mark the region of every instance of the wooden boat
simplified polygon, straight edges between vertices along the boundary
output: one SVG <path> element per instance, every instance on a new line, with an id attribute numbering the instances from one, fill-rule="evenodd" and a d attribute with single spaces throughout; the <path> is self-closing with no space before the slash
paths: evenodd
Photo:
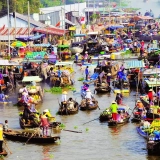
<path id="1" fill-rule="evenodd" d="M 132 122 L 136 122 L 137 123 L 141 122 L 142 118 L 141 117 L 141 112 L 135 111 L 133 114 L 133 118 L 131 120 Z"/>
<path id="2" fill-rule="evenodd" d="M 136 128 L 136 129 L 139 135 L 145 138 L 146 140 L 148 138 L 148 134 L 143 130 L 139 127 Z"/>
<path id="3" fill-rule="evenodd" d="M 109 121 L 112 117 L 111 112 L 110 114 L 109 110 L 106 110 L 102 112 L 99 117 L 100 122 L 102 122 Z"/>
<path id="4" fill-rule="evenodd" d="M 39 121 L 35 118 L 36 119 L 29 121 L 31 120 L 27 120 L 30 122 L 26 124 L 25 125 L 25 120 L 23 119 L 21 115 L 19 117 L 19 122 L 20 126 L 22 129 L 29 128 L 35 128 L 40 126 L 40 121 Z M 50 122 L 50 127 L 55 128 L 61 124 L 61 122 Z"/>
<path id="5" fill-rule="evenodd" d="M 160 139 L 157 139 L 153 137 L 149 137 L 147 143 L 147 150 L 149 155 L 160 155 L 160 151 L 159 153 L 160 149 Z"/>
<path id="6" fill-rule="evenodd" d="M 94 93 L 96 91 L 98 93 L 105 93 L 109 92 L 110 93 L 111 92 L 111 88 L 107 83 L 103 83 L 101 84 L 97 83 L 95 89 Z"/>
<path id="7" fill-rule="evenodd" d="M 60 115 L 68 115 L 77 114 L 79 110 L 78 103 L 74 101 L 74 108 L 72 109 L 69 108 L 67 103 L 67 107 L 65 109 L 61 104 L 58 111 L 59 116 Z"/>
<path id="8" fill-rule="evenodd" d="M 92 103 L 94 104 L 90 104 L 90 99 L 82 99 L 81 103 L 79 107 L 81 108 L 79 109 L 83 111 L 88 110 L 94 110 L 98 108 L 99 106 L 98 105 L 98 101 L 97 101 L 94 99 L 92 99 Z"/>
<path id="9" fill-rule="evenodd" d="M 30 141 L 28 142 L 35 143 L 53 143 L 59 139 L 61 138 L 58 136 L 52 136 L 42 137 L 40 134 L 40 136 L 37 134 L 26 132 L 12 131 L 10 132 L 3 132 L 4 136 L 8 139 L 15 141 L 18 141 L 25 142 L 30 138 Z M 29 137 L 33 136 L 32 138 Z"/>
<path id="10" fill-rule="evenodd" d="M 124 125 L 129 122 L 130 116 L 129 114 L 122 122 L 115 121 L 113 120 L 109 120 L 108 122 L 108 126 L 120 126 Z"/>
<path id="11" fill-rule="evenodd" d="M 124 125 L 129 122 L 130 116 L 128 113 L 129 107 L 128 107 L 124 105 L 119 105 L 118 107 L 118 111 L 119 117 L 123 116 L 125 118 L 122 119 L 121 117 L 120 120 L 114 121 L 116 120 L 110 119 L 108 122 L 108 126 L 112 126 L 110 127 L 115 126 L 120 126 Z M 118 115 L 117 116 L 118 118 Z"/>
<path id="12" fill-rule="evenodd" d="M 0 153 L 0 157 L 5 156 L 9 155 L 8 154 L 7 151 L 3 149 L 3 152 Z"/>

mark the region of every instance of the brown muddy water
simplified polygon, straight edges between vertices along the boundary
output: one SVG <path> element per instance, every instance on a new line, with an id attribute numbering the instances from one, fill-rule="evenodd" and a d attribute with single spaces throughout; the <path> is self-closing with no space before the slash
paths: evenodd
<path id="1" fill-rule="evenodd" d="M 137 134 L 136 129 L 136 124 L 130 123 L 127 124 L 118 128 L 109 128 L 107 123 L 101 123 L 97 120 L 91 122 L 85 125 L 81 124 L 99 117 L 100 113 L 107 107 L 109 107 L 110 103 L 115 99 L 115 95 L 112 91 L 111 94 L 95 95 L 95 98 L 99 101 L 100 111 L 99 109 L 89 112 L 81 111 L 80 110 L 78 114 L 69 116 L 56 116 L 57 120 L 61 122 L 66 125 L 66 129 L 74 130 L 78 131 L 82 131 L 82 133 L 77 133 L 62 131 L 59 133 L 61 140 L 54 144 L 48 144 L 43 145 L 31 144 L 24 145 L 24 143 L 7 140 L 7 143 L 10 149 L 13 153 L 4 158 L 6 160 L 67 160 L 136 160 L 159 160 L 160 157 L 148 157 L 146 149 L 146 143 L 144 139 Z M 4 122 L 5 119 L 8 119 L 10 128 L 16 129 L 20 129 L 18 115 L 23 108 L 19 108 L 11 104 L 5 105 L 0 104 L 0 122 Z M 52 115 L 55 115 L 58 110 L 58 102 L 57 98 L 60 98 L 60 95 L 54 95 L 49 93 L 45 93 L 44 101 L 37 109 L 41 111 L 47 108 L 51 110 Z M 76 92 L 69 91 L 68 97 L 74 97 L 79 103 L 81 100 L 80 91 L 80 87 L 83 83 L 76 80 L 82 76 L 83 72 L 79 70 L 79 67 L 74 67 L 76 72 L 74 76 Z M 134 108 L 135 100 L 135 93 L 133 90 L 130 95 L 126 95 L 124 99 L 124 103 L 127 104 L 130 108 Z M 14 103 L 16 102 L 17 94 L 11 92 L 10 97 Z M 90 88 L 93 93 L 94 87 L 91 83 Z M 41 84 L 45 88 L 49 88 L 47 84 Z"/>

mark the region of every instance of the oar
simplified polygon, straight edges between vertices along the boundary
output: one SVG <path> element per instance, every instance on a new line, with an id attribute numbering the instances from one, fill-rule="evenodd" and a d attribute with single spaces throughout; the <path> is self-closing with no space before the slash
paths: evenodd
<path id="1" fill-rule="evenodd" d="M 100 118 L 95 118 L 97 119 L 94 119 L 82 124 L 83 125 L 91 122 Z"/>
<path id="2" fill-rule="evenodd" d="M 82 133 L 82 131 L 76 131 L 64 129 L 61 130 L 71 132 L 78 133 Z"/>
<path id="3" fill-rule="evenodd" d="M 8 146 L 6 141 L 4 139 L 4 142 L 6 146 L 6 147 L 10 153 L 11 155 L 12 153 L 9 147 Z"/>
<path id="4" fill-rule="evenodd" d="M 23 144 L 26 145 L 29 141 L 38 131 L 38 128 L 36 132 L 35 130 L 35 133 L 26 141 L 27 142 Z"/>

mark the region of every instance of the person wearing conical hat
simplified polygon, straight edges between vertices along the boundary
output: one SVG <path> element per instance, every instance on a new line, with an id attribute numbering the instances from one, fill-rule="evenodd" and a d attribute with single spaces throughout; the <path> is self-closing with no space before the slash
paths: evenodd
<path id="1" fill-rule="evenodd" d="M 115 122 L 117 120 L 117 116 L 118 106 L 116 102 L 114 101 L 112 101 L 112 103 L 110 107 L 110 109 L 112 114 L 112 118 Z"/>
<path id="2" fill-rule="evenodd" d="M 143 110 L 145 110 L 143 103 L 139 100 L 138 100 L 136 104 L 137 109 L 138 107 L 138 112 L 141 112 L 141 114 Z"/>
<path id="3" fill-rule="evenodd" d="M 66 108 L 67 96 L 67 92 L 65 91 L 62 92 L 61 102 L 61 106 Z"/>
<path id="4" fill-rule="evenodd" d="M 86 91 L 86 95 L 85 98 L 88 99 L 92 100 L 93 96 L 90 90 L 91 89 L 87 89 Z"/>

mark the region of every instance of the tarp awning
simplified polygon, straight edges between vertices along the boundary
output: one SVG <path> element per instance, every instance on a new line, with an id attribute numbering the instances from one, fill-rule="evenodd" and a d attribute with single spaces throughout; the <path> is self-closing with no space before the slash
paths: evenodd
<path id="1" fill-rule="evenodd" d="M 45 36 L 45 34 L 39 34 L 41 35 L 30 36 L 20 37 L 22 36 L 15 38 L 18 40 L 24 42 L 37 40 Z"/>
<path id="2" fill-rule="evenodd" d="M 69 65 L 73 65 L 73 62 L 58 62 L 54 65 L 58 66 L 59 64 L 59 66 L 62 65 L 64 66 Z"/>
<path id="3" fill-rule="evenodd" d="M 6 60 L 0 60 L 0 66 L 15 66 L 20 65 L 18 62 Z"/>
<path id="4" fill-rule="evenodd" d="M 145 80 L 145 81 L 148 85 L 149 87 L 153 87 L 160 86 L 160 81 L 153 81 Z"/>
<path id="5" fill-rule="evenodd" d="M 43 80 L 38 76 L 27 76 L 23 78 L 22 82 L 33 82 L 31 81 L 39 82 Z"/>
<path id="6" fill-rule="evenodd" d="M 145 66 L 144 62 L 142 61 L 137 60 L 134 60 L 130 61 L 126 61 L 124 65 L 126 69 L 135 68 L 144 68 Z"/>
<path id="7" fill-rule="evenodd" d="M 35 47 L 48 47 L 52 45 L 49 43 L 45 44 L 34 44 Z"/>
<path id="8" fill-rule="evenodd" d="M 85 37 L 87 35 L 85 34 L 74 34 L 74 37 Z"/>

